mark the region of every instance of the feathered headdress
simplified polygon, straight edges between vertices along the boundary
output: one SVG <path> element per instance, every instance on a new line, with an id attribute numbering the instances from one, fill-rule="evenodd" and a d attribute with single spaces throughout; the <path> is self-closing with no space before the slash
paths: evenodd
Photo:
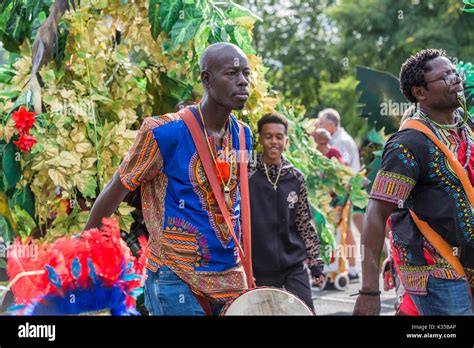
<path id="1" fill-rule="evenodd" d="M 142 248 L 140 259 L 135 258 L 126 244 L 120 237 L 120 230 L 116 220 L 104 217 L 102 228 L 86 230 L 79 238 L 64 237 L 51 244 L 36 244 L 30 240 L 25 243 L 17 239 L 10 250 L 7 263 L 7 271 L 11 281 L 16 304 L 8 309 L 12 314 L 23 315 L 72 315 L 107 310 L 113 315 L 138 315 L 136 308 L 136 298 L 143 292 L 147 247 L 145 236 L 139 240 Z M 29 247 L 30 253 L 21 252 Z"/>

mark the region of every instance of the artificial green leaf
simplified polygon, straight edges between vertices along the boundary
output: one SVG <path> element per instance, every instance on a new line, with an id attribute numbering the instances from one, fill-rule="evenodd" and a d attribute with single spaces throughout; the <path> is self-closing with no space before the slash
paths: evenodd
<path id="1" fill-rule="evenodd" d="M 224 23 L 221 17 L 216 13 L 215 12 L 209 23 L 210 29 L 210 35 L 209 42 L 211 43 L 224 42 L 228 41 L 228 35 L 226 31 L 223 29 L 225 28 Z"/>
<path id="2" fill-rule="evenodd" d="M 180 101 L 187 100 L 191 98 L 192 88 L 190 90 L 189 85 L 178 79 L 173 78 L 166 74 L 161 74 L 160 77 L 161 92 L 162 92 L 161 98 L 161 102 L 158 109 L 158 113 L 165 113 L 173 109 L 176 104 Z"/>
<path id="3" fill-rule="evenodd" d="M 0 83 L 7 84 L 9 84 L 15 74 L 15 70 L 10 67 L 12 66 L 9 65 L 5 65 L 7 66 L 0 67 Z"/>
<path id="4" fill-rule="evenodd" d="M 19 206 L 17 205 L 12 209 L 12 214 L 14 219 L 17 224 L 17 228 L 18 232 L 22 238 L 23 239 L 24 239 L 30 235 L 32 231 L 36 226 L 34 219 L 30 216 L 31 215 L 24 210 Z"/>
<path id="5" fill-rule="evenodd" d="M 200 56 L 207 46 L 208 41 L 209 39 L 210 29 L 209 24 L 207 21 L 203 21 L 199 27 L 196 34 L 194 42 L 194 48 L 197 55 Z"/>
<path id="6" fill-rule="evenodd" d="M 255 54 L 255 50 L 253 48 L 251 44 L 251 38 L 247 29 L 241 26 L 236 26 L 234 29 L 234 35 L 236 43 L 246 54 Z"/>
<path id="7" fill-rule="evenodd" d="M 56 65 L 58 69 L 61 67 L 64 60 L 65 55 L 65 51 L 67 42 L 67 38 L 69 34 L 68 26 L 63 22 L 59 24 L 58 31 L 58 46 L 54 53 L 54 58 Z"/>
<path id="8" fill-rule="evenodd" d="M 7 190 L 13 188 L 19 180 L 21 176 L 21 167 L 19 155 L 19 151 L 14 143 L 8 143 L 4 148 L 2 159 L 2 166 Z"/>
<path id="9" fill-rule="evenodd" d="M 159 14 L 159 10 L 160 4 L 159 6 L 158 0 L 150 0 L 149 3 L 149 13 L 148 13 L 150 25 L 151 25 L 151 31 L 152 37 L 156 40 L 162 30 L 160 17 Z"/>
<path id="10" fill-rule="evenodd" d="M 85 180 L 85 185 L 83 189 L 81 191 L 85 198 L 95 198 L 96 196 L 97 183 L 94 177 L 88 176 Z"/>
<path id="11" fill-rule="evenodd" d="M 330 263 L 331 256 L 331 252 L 335 247 L 335 239 L 333 234 L 329 228 L 326 220 L 320 210 L 311 205 L 311 207 L 314 223 L 315 221 L 316 228 L 320 238 L 320 255 L 323 260 L 326 264 Z"/>
<path id="12" fill-rule="evenodd" d="M 15 236 L 14 232 L 11 227 L 6 218 L 2 215 L 0 215 L 0 237 L 2 237 L 5 242 L 12 242 Z"/>
<path id="13" fill-rule="evenodd" d="M 363 178 L 362 176 L 357 176 L 355 177 L 354 177 L 349 180 L 349 184 L 351 188 L 349 195 L 351 202 L 354 206 L 360 208 L 364 208 L 367 206 L 368 200 L 367 192 L 363 189 L 362 190 Z"/>
<path id="14" fill-rule="evenodd" d="M 474 13 L 474 1 L 472 0 L 463 0 L 464 6 L 462 10 L 469 13 Z"/>
<path id="15" fill-rule="evenodd" d="M 4 90 L 5 91 L 0 91 L 0 97 L 4 97 L 10 99 L 17 98 L 20 92 L 16 91 L 12 91 Z"/>
<path id="16" fill-rule="evenodd" d="M 33 219 L 35 216 L 35 209 L 34 196 L 28 184 L 21 189 L 16 191 L 15 192 L 9 202 L 11 207 L 19 206 L 29 214 Z"/>
<path id="17" fill-rule="evenodd" d="M 190 20 L 180 20 L 176 22 L 171 31 L 171 36 L 173 48 L 180 44 L 182 44 L 188 41 L 195 36 L 196 31 L 201 23 L 201 19 L 192 19 Z"/>
<path id="18" fill-rule="evenodd" d="M 373 143 L 375 144 L 382 145 L 382 147 L 385 143 L 385 141 L 382 135 L 373 128 L 369 131 L 368 136 L 368 140 Z"/>
<path id="19" fill-rule="evenodd" d="M 356 90 L 361 92 L 360 98 L 360 102 L 363 106 L 361 112 L 361 116 L 367 119 L 371 126 L 378 130 L 384 127 L 387 133 L 392 133 L 398 130 L 400 120 L 403 115 L 404 110 L 403 105 L 406 105 L 406 99 L 401 92 L 398 79 L 394 76 L 386 72 L 358 66 L 356 69 L 356 78 L 361 82 L 357 85 Z"/>
<path id="20" fill-rule="evenodd" d="M 41 25 L 43 24 L 47 17 L 45 12 L 43 11 L 39 13 L 38 16 L 32 16 L 34 19 L 31 25 L 30 40 L 32 42 L 34 42 L 37 32 Z"/>
<path id="21" fill-rule="evenodd" d="M 181 11 L 179 19 L 182 19 L 203 18 L 203 13 L 202 9 L 198 6 L 194 4 L 187 4 L 185 0 L 184 1 L 183 7 L 184 15 Z"/>
<path id="22" fill-rule="evenodd" d="M 183 6 L 182 0 L 160 0 L 159 3 L 159 8 L 158 13 L 159 11 L 160 22 L 163 29 L 166 33 L 170 32 L 180 17 L 180 11 L 182 10 Z"/>
<path id="23" fill-rule="evenodd" d="M 129 215 L 125 215 L 121 216 L 120 215 L 119 224 L 120 229 L 128 233 L 130 232 L 131 226 L 133 224 L 134 220 L 132 215 L 130 213 Z"/>
<path id="24" fill-rule="evenodd" d="M 255 20 L 262 21 L 264 20 L 248 9 L 231 1 L 230 3 L 230 7 L 225 13 L 227 18 L 234 19 L 234 18 L 243 17 L 251 17 Z"/>

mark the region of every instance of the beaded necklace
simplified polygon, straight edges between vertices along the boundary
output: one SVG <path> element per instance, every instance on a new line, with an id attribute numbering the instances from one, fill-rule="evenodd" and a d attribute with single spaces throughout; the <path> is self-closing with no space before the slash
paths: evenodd
<path id="1" fill-rule="evenodd" d="M 207 144 L 212 157 L 215 168 L 221 181 L 223 186 L 223 190 L 227 207 L 231 210 L 230 189 L 230 183 L 232 179 L 233 157 L 230 151 L 230 165 L 225 161 L 225 165 L 229 166 L 228 173 L 229 171 L 229 176 L 226 184 L 222 174 L 221 169 L 215 157 L 214 152 L 212 148 L 210 143 L 208 134 L 205 125 L 203 115 L 201 109 L 201 103 L 198 104 L 198 109 L 202 124 L 203 124 L 204 133 Z M 230 140 L 229 139 L 230 148 L 233 149 L 232 136 L 232 127 L 230 123 L 230 115 L 227 123 L 229 124 Z"/>
<path id="2" fill-rule="evenodd" d="M 456 109 L 455 123 L 450 125 L 446 125 L 440 124 L 429 118 L 427 114 L 423 110 L 418 109 L 416 113 L 419 117 L 431 125 L 438 139 L 442 141 L 442 137 L 439 133 L 438 128 L 451 130 L 452 129 L 461 129 L 461 132 L 463 132 L 467 143 L 466 156 L 466 161 L 463 166 L 467 171 L 467 166 L 469 165 L 471 157 L 472 145 L 471 141 L 472 141 L 467 123 L 467 120 L 469 116 L 467 109 L 466 101 L 463 96 L 458 95 L 458 100 L 462 108 L 463 108 L 464 116 L 462 119 Z M 457 150 L 456 153 L 457 156 Z"/>

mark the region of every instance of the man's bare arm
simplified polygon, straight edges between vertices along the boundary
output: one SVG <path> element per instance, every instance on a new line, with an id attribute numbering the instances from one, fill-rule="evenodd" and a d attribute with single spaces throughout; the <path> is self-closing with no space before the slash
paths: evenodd
<path id="1" fill-rule="evenodd" d="M 125 197 L 130 191 L 124 187 L 120 179 L 119 171 L 117 171 L 111 180 L 102 191 L 97 198 L 93 206 L 88 220 L 85 226 L 84 230 L 92 228 L 97 228 L 101 226 L 101 222 L 103 217 L 109 217 L 113 214 Z"/>
<path id="2" fill-rule="evenodd" d="M 364 221 L 361 242 L 364 258 L 362 262 L 362 291 L 379 291 L 379 266 L 381 254 L 383 247 L 385 235 L 385 228 L 388 218 L 396 207 L 396 205 L 392 203 L 384 201 L 370 199 Z M 377 296 L 359 295 L 354 308 L 353 315 L 378 315 L 380 312 L 380 298 Z"/>

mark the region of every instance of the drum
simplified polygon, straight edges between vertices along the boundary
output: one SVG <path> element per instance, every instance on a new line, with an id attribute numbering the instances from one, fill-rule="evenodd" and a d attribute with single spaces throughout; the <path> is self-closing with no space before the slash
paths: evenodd
<path id="1" fill-rule="evenodd" d="M 250 290 L 244 293 L 232 301 L 225 305 L 220 314 L 221 316 L 244 315 L 263 315 L 304 315 L 302 316 L 315 315 L 312 311 L 304 302 L 294 295 L 284 290 L 275 288 L 265 287 Z"/>

